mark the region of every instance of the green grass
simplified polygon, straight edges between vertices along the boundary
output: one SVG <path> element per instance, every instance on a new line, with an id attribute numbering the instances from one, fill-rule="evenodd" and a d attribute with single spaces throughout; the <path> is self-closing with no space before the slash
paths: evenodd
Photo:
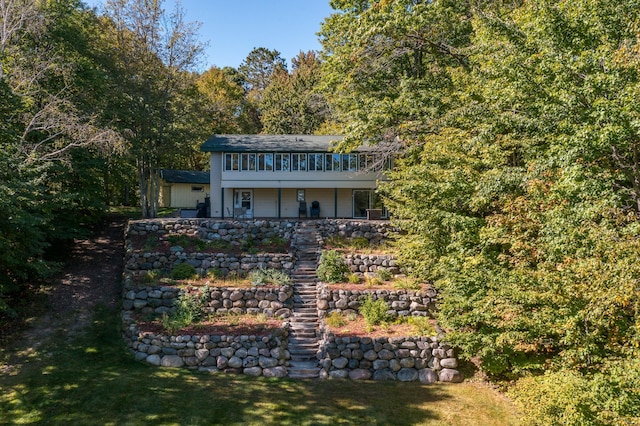
<path id="1" fill-rule="evenodd" d="M 119 332 L 117 315 L 104 311 L 98 314 L 89 333 L 68 343 L 46 348 L 31 355 L 16 373 L 0 375 L 0 424 L 28 424 L 32 423 L 100 425 L 107 424 L 152 424 L 175 425 L 181 424 L 270 425 L 399 424 L 516 425 L 513 409 L 501 396 L 486 387 L 476 383 L 453 385 L 422 385 L 418 383 L 387 383 L 336 381 L 297 381 L 285 379 L 260 379 L 227 374 L 205 374 L 183 369 L 162 369 L 134 361 L 125 351 Z M 64 343 L 64 338 L 52 340 Z"/>

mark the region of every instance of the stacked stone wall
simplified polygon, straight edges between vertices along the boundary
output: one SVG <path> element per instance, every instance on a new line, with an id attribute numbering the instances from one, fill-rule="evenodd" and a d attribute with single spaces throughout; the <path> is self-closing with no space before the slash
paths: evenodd
<path id="1" fill-rule="evenodd" d="M 392 239 L 393 235 L 398 233 L 399 229 L 393 225 L 388 221 L 347 220 L 341 219 L 325 219 L 317 222 L 318 229 L 321 236 L 325 239 L 330 236 L 338 236 L 350 239 L 357 238 L 364 238 L 368 240 L 371 245 L 378 245 L 386 242 Z"/>
<path id="2" fill-rule="evenodd" d="M 125 290 L 123 304 L 123 311 L 135 312 L 142 315 L 170 313 L 174 311 L 174 302 L 179 295 L 192 291 L 201 292 L 204 296 L 205 311 L 211 314 L 264 314 L 269 317 L 287 318 L 291 316 L 293 305 L 293 287 L 289 285 L 282 286 L 278 288 L 261 287 L 245 288 L 220 287 L 204 288 L 181 288 L 170 286 L 136 286 L 130 285 Z"/>
<path id="3" fill-rule="evenodd" d="M 446 382 L 459 382 L 463 381 L 463 375 L 456 369 L 458 365 L 455 350 L 447 344 L 440 341 L 438 337 L 410 337 L 388 338 L 348 337 L 338 337 L 326 332 L 322 344 L 324 357 L 320 361 L 323 377 L 340 378 L 348 378 L 354 380 L 396 380 L 405 382 L 419 381 L 423 383 Z"/>
<path id="4" fill-rule="evenodd" d="M 437 295 L 434 289 L 430 288 L 422 290 L 384 290 L 364 289 L 360 290 L 330 289 L 326 284 L 319 284 L 317 288 L 317 300 L 319 316 L 324 317 L 335 311 L 347 315 L 352 313 L 357 314 L 363 300 L 369 296 L 374 300 L 382 299 L 388 304 L 388 314 L 392 316 L 426 316 L 433 317 Z"/>
<path id="5" fill-rule="evenodd" d="M 287 341 L 288 331 L 286 326 L 269 336 L 263 337 L 250 335 L 234 336 L 196 335 L 185 335 L 171 336 L 139 331 L 135 323 L 130 318 L 130 314 L 124 312 L 123 317 L 125 326 L 124 333 L 126 343 L 137 361 L 145 361 L 153 365 L 168 367 L 187 367 L 212 372 L 218 371 L 243 374 L 253 376 L 278 377 L 285 377 L 287 373 L 286 365 L 290 357 L 287 347 Z"/>
<path id="6" fill-rule="evenodd" d="M 231 273 L 244 274 L 257 269 L 275 269 L 282 270 L 288 273 L 293 269 L 294 261 L 292 254 L 257 254 L 231 255 L 224 253 L 189 253 L 173 251 L 169 254 L 148 252 L 140 253 L 131 252 L 126 255 L 125 272 L 134 275 L 140 275 L 147 271 L 156 270 L 170 271 L 176 266 L 182 263 L 187 263 L 193 266 L 199 274 L 204 275 L 213 271 L 226 276 Z"/>
<path id="7" fill-rule="evenodd" d="M 298 221 L 290 220 L 253 220 L 249 221 L 206 219 L 174 219 L 155 219 L 130 221 L 127 231 L 127 235 L 170 234 L 196 236 L 202 239 L 212 241 L 220 240 L 239 245 L 250 238 L 258 244 L 267 239 L 278 237 L 290 240 Z"/>
<path id="8" fill-rule="evenodd" d="M 375 274 L 380 269 L 388 270 L 391 274 L 396 275 L 400 274 L 401 271 L 395 259 L 392 255 L 366 254 L 346 254 L 344 257 L 346 263 L 352 273 L 362 276 L 369 274 Z"/>

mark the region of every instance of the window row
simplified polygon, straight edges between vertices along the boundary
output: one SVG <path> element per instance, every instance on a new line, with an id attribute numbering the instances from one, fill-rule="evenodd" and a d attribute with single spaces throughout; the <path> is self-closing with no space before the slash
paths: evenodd
<path id="1" fill-rule="evenodd" d="M 224 153 L 224 171 L 323 171 L 346 172 L 355 172 L 359 170 L 368 171 L 378 171 L 389 167 L 389 160 L 385 161 L 382 157 L 372 154 L 352 154 L 317 153 Z"/>

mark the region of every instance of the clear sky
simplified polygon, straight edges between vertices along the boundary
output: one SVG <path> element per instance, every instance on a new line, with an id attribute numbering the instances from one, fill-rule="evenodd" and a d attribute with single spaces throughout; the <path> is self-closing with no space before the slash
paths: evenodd
<path id="1" fill-rule="evenodd" d="M 301 51 L 321 50 L 316 34 L 320 29 L 321 22 L 334 11 L 329 5 L 329 0 L 181 0 L 187 21 L 198 21 L 202 23 L 199 32 L 201 41 L 208 42 L 201 70 L 205 70 L 214 65 L 219 67 L 230 66 L 236 69 L 254 47 L 261 47 L 278 50 L 290 66 L 291 60 Z M 101 8 L 106 0 L 83 0 L 88 6 Z M 164 0 L 164 7 L 167 12 L 173 10 L 176 0 Z"/>

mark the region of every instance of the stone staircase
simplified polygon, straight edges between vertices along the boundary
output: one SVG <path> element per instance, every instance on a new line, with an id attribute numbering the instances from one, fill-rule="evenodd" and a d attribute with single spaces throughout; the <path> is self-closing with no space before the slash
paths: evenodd
<path id="1" fill-rule="evenodd" d="M 316 298 L 316 285 L 318 280 L 316 271 L 318 261 L 319 247 L 317 239 L 317 230 L 314 221 L 304 221 L 298 228 L 294 236 L 293 245 L 297 260 L 291 276 L 294 285 L 294 304 L 292 316 L 290 320 L 289 350 L 291 357 L 288 369 L 288 376 L 292 378 L 317 378 L 320 370 L 317 355 L 319 348 L 318 338 L 316 333 L 319 328 L 319 322 Z"/>

